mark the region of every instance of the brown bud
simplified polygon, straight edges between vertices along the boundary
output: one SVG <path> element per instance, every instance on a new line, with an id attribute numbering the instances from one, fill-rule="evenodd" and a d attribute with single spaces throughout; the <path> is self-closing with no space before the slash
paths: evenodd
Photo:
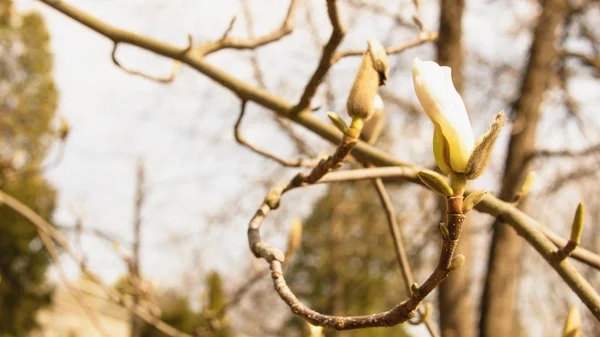
<path id="1" fill-rule="evenodd" d="M 379 42 L 375 40 L 369 40 L 368 45 L 368 49 L 364 54 L 362 61 L 347 101 L 347 112 L 353 118 L 361 118 L 365 120 L 369 119 L 375 113 L 375 98 L 379 86 L 385 84 L 389 73 L 389 65 L 385 51 Z"/>
<path id="2" fill-rule="evenodd" d="M 468 179 L 472 180 L 477 178 L 485 172 L 490 161 L 493 147 L 502 128 L 505 122 L 505 116 L 502 110 L 496 117 L 495 121 L 484 135 L 477 140 L 468 162 L 465 174 Z"/>

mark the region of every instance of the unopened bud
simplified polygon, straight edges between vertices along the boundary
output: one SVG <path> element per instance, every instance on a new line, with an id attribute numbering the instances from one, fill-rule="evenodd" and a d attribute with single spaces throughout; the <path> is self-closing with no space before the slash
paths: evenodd
<path id="1" fill-rule="evenodd" d="M 502 110 L 496 117 L 494 122 L 483 136 L 476 141 L 474 148 L 470 156 L 465 173 L 466 177 L 471 180 L 475 179 L 482 175 L 486 170 L 491 158 L 491 154 L 495 143 L 505 122 L 505 116 Z"/>
<path id="2" fill-rule="evenodd" d="M 480 190 L 482 191 L 476 191 L 469 194 L 464 200 L 462 209 L 463 213 L 466 213 L 472 210 L 478 204 L 484 199 L 487 194 L 487 191 Z"/>
<path id="3" fill-rule="evenodd" d="M 460 254 L 457 254 L 452 260 L 448 268 L 449 271 L 454 271 L 458 269 L 464 264 L 465 260 L 465 259 L 464 255 Z"/>
<path id="4" fill-rule="evenodd" d="M 416 297 L 420 297 L 420 288 L 417 282 L 415 282 L 410 285 L 411 290 L 412 294 Z"/>
<path id="5" fill-rule="evenodd" d="M 338 115 L 334 112 L 328 112 L 327 115 L 332 122 L 343 134 L 347 134 L 348 132 L 348 127 L 345 122 L 341 119 L 339 115 Z"/>
<path id="6" fill-rule="evenodd" d="M 577 208 L 572 225 L 572 229 L 571 234 L 570 241 L 576 245 L 579 245 L 584 224 L 584 217 L 585 211 L 583 203 L 580 203 Z"/>
<path id="7" fill-rule="evenodd" d="M 377 93 L 379 86 L 385 84 L 386 80 L 389 75 L 389 66 L 386 51 L 377 40 L 368 40 L 368 50 L 365 52 L 360 66 L 346 104 L 348 114 L 353 118 L 360 118 L 367 121 L 374 113 L 376 108 L 375 104 L 376 102 L 375 97 Z"/>
<path id="8" fill-rule="evenodd" d="M 573 305 L 569 311 L 564 327 L 562 337 L 582 337 L 581 325 L 582 325 L 580 312 L 577 306 Z"/>
<path id="9" fill-rule="evenodd" d="M 515 196 L 514 201 L 514 202 L 518 202 L 519 201 L 523 198 L 528 195 L 535 180 L 536 175 L 534 171 L 530 171 L 527 175 L 520 189 Z"/>
<path id="10" fill-rule="evenodd" d="M 445 197 L 449 197 L 453 195 L 453 191 L 449 184 L 445 178 L 439 174 L 433 171 L 425 170 L 421 170 L 423 171 L 418 172 L 418 176 L 421 181 L 428 187 L 439 194 Z"/>
<path id="11" fill-rule="evenodd" d="M 440 231 L 444 239 L 448 238 L 450 235 L 449 230 L 447 226 L 448 225 L 444 223 L 440 223 L 439 226 Z"/>

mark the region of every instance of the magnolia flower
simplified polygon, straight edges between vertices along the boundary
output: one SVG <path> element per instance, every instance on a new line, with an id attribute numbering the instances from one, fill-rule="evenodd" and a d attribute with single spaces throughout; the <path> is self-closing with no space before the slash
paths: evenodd
<path id="1" fill-rule="evenodd" d="M 434 125 L 433 147 L 435 159 L 440 169 L 447 174 L 454 172 L 465 173 L 474 147 L 474 138 L 464 102 L 454 87 L 451 76 L 451 68 L 444 66 L 440 66 L 436 63 L 431 61 L 422 61 L 417 58 L 413 61 L 412 69 L 414 88 L 421 105 Z"/>

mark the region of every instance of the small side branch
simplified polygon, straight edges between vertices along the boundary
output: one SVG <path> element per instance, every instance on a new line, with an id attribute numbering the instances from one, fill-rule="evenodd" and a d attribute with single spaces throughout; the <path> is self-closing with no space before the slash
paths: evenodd
<path id="1" fill-rule="evenodd" d="M 235 22 L 235 17 L 231 20 L 227 29 L 221 38 L 221 39 L 200 46 L 196 49 L 200 54 L 205 56 L 224 49 L 236 49 L 240 50 L 249 49 L 254 49 L 280 40 L 286 36 L 292 33 L 294 26 L 294 19 L 297 6 L 299 2 L 298 0 L 291 0 L 286 16 L 281 26 L 277 29 L 269 33 L 259 37 L 246 39 L 234 38 L 229 36 Z"/>
<path id="2" fill-rule="evenodd" d="M 159 77 L 150 75 L 134 70 L 129 69 L 125 67 L 117 60 L 116 55 L 117 49 L 120 42 L 114 42 L 114 43 L 111 55 L 112 60 L 115 65 L 127 73 L 133 75 L 139 76 L 152 81 L 165 84 L 170 83 L 173 81 L 179 72 L 181 62 L 176 60 L 175 60 L 173 64 L 173 68 L 171 74 L 166 77 Z"/>
<path id="3" fill-rule="evenodd" d="M 417 38 L 399 45 L 386 48 L 386 53 L 389 55 L 400 53 L 408 49 L 419 46 L 428 42 L 431 42 L 437 39 L 438 35 L 437 33 L 424 33 Z M 352 56 L 360 56 L 364 54 L 365 50 L 355 49 L 350 49 L 352 50 L 347 50 L 336 53 L 332 59 L 332 63 L 336 63 L 342 58 Z"/>
<path id="4" fill-rule="evenodd" d="M 404 280 L 406 291 L 409 295 L 411 292 L 411 286 L 414 282 L 414 280 L 410 266 L 397 220 L 395 211 L 389 194 L 381 178 L 376 178 L 373 183 L 387 216 L 388 224 L 393 241 L 397 260 L 400 266 Z M 432 337 L 437 337 L 438 334 L 433 325 L 429 319 L 430 316 L 427 310 L 419 310 L 420 318 L 413 325 L 424 323 Z"/>
<path id="5" fill-rule="evenodd" d="M 592 57 L 581 53 L 564 50 L 560 52 L 560 56 L 564 58 L 574 58 L 579 60 L 585 65 L 594 69 L 596 70 L 594 71 L 600 72 L 600 57 Z"/>
<path id="6" fill-rule="evenodd" d="M 316 165 L 315 160 L 306 160 L 301 158 L 293 160 L 286 160 L 268 152 L 258 148 L 247 141 L 242 134 L 241 130 L 241 126 L 242 120 L 245 114 L 245 110 L 247 101 L 243 100 L 241 104 L 240 113 L 238 118 L 234 126 L 234 135 L 237 142 L 246 147 L 252 151 L 266 158 L 273 160 L 282 165 L 286 167 L 313 167 Z"/>
<path id="7" fill-rule="evenodd" d="M 318 87 L 323 81 L 329 70 L 334 63 L 335 52 L 342 41 L 346 33 L 346 30 L 341 19 L 339 11 L 337 0 L 327 0 L 327 7 L 329 19 L 333 29 L 329 40 L 323 48 L 322 56 L 314 73 L 306 86 L 298 104 L 294 108 L 295 113 L 298 113 L 308 108 L 317 91 Z"/>

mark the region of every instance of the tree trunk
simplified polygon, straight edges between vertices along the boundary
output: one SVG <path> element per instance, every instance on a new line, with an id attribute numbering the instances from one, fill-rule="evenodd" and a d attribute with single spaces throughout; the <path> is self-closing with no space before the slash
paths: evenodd
<path id="1" fill-rule="evenodd" d="M 537 126 L 540 116 L 540 108 L 545 91 L 552 76 L 552 65 L 557 55 L 555 44 L 558 29 L 567 14 L 567 8 L 564 0 L 546 0 L 542 2 L 543 9 L 535 30 L 530 52 L 530 57 L 522 84 L 520 96 L 513 106 L 515 118 L 509 145 L 500 197 L 504 200 L 510 200 L 521 186 L 528 171 L 527 160 L 535 148 Z M 518 331 L 515 301 L 518 288 L 518 279 L 520 271 L 520 260 L 524 241 L 520 239 L 514 230 L 500 221 L 496 221 L 493 226 L 494 230 L 484 291 L 481 308 L 480 335 L 487 337 L 515 336 Z"/>
<path id="2" fill-rule="evenodd" d="M 472 246 L 472 237 L 470 233 L 468 224 L 464 224 L 465 230 L 462 235 L 457 248 L 457 252 L 463 253 L 467 258 L 464 265 L 459 269 L 451 274 L 439 287 L 438 300 L 440 315 L 440 324 L 442 337 L 474 337 L 476 333 L 476 323 L 474 317 L 473 298 L 469 291 L 471 274 L 470 261 Z M 463 58 L 462 43 L 462 19 L 464 8 L 464 0 L 441 0 L 439 37 L 436 42 L 437 52 L 437 61 L 442 65 L 450 66 L 452 70 L 452 78 L 457 91 L 461 92 L 463 79 L 462 68 Z M 439 208 L 443 216 L 441 221 L 445 220 L 445 199 L 440 199 Z"/>

